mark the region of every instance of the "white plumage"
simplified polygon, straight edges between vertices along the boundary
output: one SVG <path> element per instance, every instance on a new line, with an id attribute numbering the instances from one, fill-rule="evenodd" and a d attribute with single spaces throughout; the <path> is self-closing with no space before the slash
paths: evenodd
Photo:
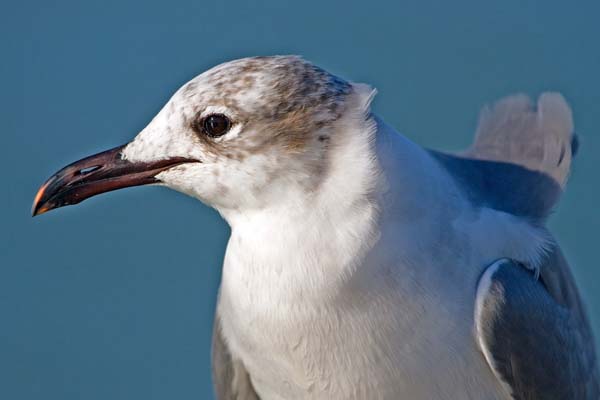
<path id="1" fill-rule="evenodd" d="M 474 145 L 462 157 L 429 151 L 405 138 L 372 113 L 370 104 L 375 92 L 366 85 L 348 83 L 297 57 L 261 57 L 232 61 L 203 74 L 181 88 L 154 119 L 121 153 L 123 161 L 135 165 L 159 165 L 157 160 L 176 160 L 177 165 L 161 166 L 154 179 L 167 186 L 190 195 L 216 208 L 231 226 L 218 303 L 213 353 L 216 390 L 220 399 L 491 399 L 596 399 L 598 395 L 597 365 L 589 328 L 567 265 L 543 222 L 562 192 L 570 169 L 573 146 L 573 123 L 570 109 L 560 94 L 543 93 L 536 108 L 522 94 L 507 98 L 483 112 Z M 204 134 L 196 122 L 216 113 L 232 122 L 229 130 L 218 137 Z M 48 195 L 44 186 L 36 198 L 35 213 Z"/>

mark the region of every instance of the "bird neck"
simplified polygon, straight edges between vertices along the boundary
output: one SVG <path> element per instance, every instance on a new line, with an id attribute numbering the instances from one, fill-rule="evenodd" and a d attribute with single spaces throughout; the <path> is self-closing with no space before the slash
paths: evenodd
<path id="1" fill-rule="evenodd" d="M 436 185 L 431 183 L 434 177 L 425 175 L 433 169 L 425 164 L 431 161 L 424 150 L 402 137 L 372 114 L 361 119 L 353 118 L 339 124 L 340 133 L 332 144 L 329 168 L 326 178 L 315 193 L 294 193 L 271 207 L 238 212 L 225 216 L 232 227 L 232 234 L 228 245 L 223 273 L 223 290 L 238 293 L 246 291 L 256 293 L 262 290 L 281 299 L 299 294 L 306 300 L 310 297 L 321 298 L 324 294 L 331 295 L 342 289 L 345 282 L 358 270 L 369 264 L 367 259 L 372 257 L 374 247 L 387 238 L 383 237 L 389 225 L 398 223 L 398 214 L 413 217 L 414 209 L 422 210 L 430 201 L 427 197 Z M 378 263 L 386 263 L 382 256 L 378 255 Z"/>

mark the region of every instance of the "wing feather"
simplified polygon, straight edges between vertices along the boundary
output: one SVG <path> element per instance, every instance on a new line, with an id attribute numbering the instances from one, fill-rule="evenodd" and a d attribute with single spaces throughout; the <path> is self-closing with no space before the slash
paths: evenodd
<path id="1" fill-rule="evenodd" d="M 475 332 L 478 344 L 492 370 L 515 400 L 543 399 L 554 400 L 565 400 L 570 399 L 591 400 L 600 398 L 597 360 L 591 331 L 569 271 L 560 271 L 562 289 L 557 290 L 556 282 L 548 289 L 545 272 L 568 268 L 567 264 L 557 265 L 547 265 L 562 259 L 561 255 L 550 255 L 543 266 L 540 280 L 536 280 L 533 273 L 519 264 L 508 260 L 501 260 L 495 263 L 484 272 L 478 286 L 475 313 Z"/>
<path id="2" fill-rule="evenodd" d="M 431 153 L 449 173 L 466 194 L 476 205 L 492 208 L 541 222 L 548 216 L 559 199 L 569 176 L 572 159 L 577 149 L 577 139 L 573 132 L 573 123 L 571 110 L 564 98 L 559 93 L 544 93 L 539 98 L 535 108 L 527 95 L 513 95 L 499 101 L 492 107 L 486 107 L 482 110 L 474 143 L 463 155 L 453 155 L 431 151 Z"/>

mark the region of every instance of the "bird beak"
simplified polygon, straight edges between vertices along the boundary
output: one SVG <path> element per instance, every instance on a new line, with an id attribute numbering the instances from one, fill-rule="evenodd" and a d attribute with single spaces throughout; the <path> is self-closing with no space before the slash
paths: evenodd
<path id="1" fill-rule="evenodd" d="M 121 146 L 102 152 L 80 160 L 65 167 L 48 179 L 40 188 L 35 197 L 32 208 L 32 216 L 39 215 L 53 209 L 68 205 L 76 204 L 95 195 L 127 187 L 150 184 L 158 182 L 156 175 L 163 171 L 180 164 L 200 161 L 178 157 L 149 162 L 131 162 L 122 158 L 122 151 L 125 146 Z"/>

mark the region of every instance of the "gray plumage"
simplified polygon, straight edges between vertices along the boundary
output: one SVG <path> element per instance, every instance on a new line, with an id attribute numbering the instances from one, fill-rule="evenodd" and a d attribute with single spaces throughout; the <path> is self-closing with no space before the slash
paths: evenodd
<path id="1" fill-rule="evenodd" d="M 494 271 L 490 271 L 490 284 L 481 295 L 482 307 L 476 323 L 480 332 L 482 345 L 489 356 L 490 365 L 499 379 L 503 381 L 515 400 L 569 400 L 573 399 L 586 400 L 598 399 L 600 395 L 597 362 L 590 328 L 582 310 L 579 299 L 565 261 L 559 249 L 555 249 L 543 263 L 541 279 L 537 280 L 533 274 L 521 265 L 510 261 L 502 262 Z M 555 293 L 548 289 L 545 271 L 549 269 L 560 271 L 561 279 L 550 283 L 560 285 L 566 292 Z"/>

